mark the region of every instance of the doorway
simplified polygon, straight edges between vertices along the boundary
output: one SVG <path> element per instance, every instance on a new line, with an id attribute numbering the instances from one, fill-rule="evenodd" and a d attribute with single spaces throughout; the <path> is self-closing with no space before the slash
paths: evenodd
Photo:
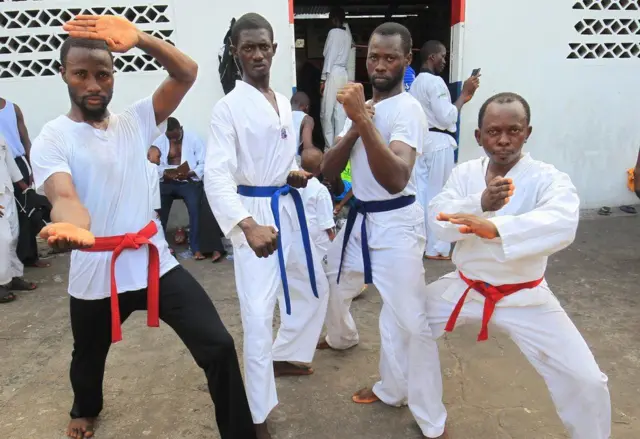
<path id="1" fill-rule="evenodd" d="M 345 10 L 346 16 L 356 47 L 356 81 L 364 85 L 366 98 L 371 98 L 371 87 L 366 69 L 367 46 L 370 35 L 377 26 L 387 21 L 393 21 L 403 24 L 411 31 L 414 51 L 413 69 L 418 73 L 421 65 L 419 50 L 426 41 L 434 39 L 442 42 L 447 48 L 451 48 L 451 28 L 452 0 L 419 0 L 410 2 L 405 0 L 390 2 L 382 0 L 294 0 L 294 21 L 296 52 L 296 79 L 297 89 L 308 94 L 311 101 L 310 115 L 315 119 L 314 143 L 319 146 L 324 144 L 320 119 L 320 78 L 324 60 L 323 53 L 325 39 L 331 27 L 328 17 L 332 7 L 340 6 Z M 448 80 L 450 61 L 442 77 Z"/>

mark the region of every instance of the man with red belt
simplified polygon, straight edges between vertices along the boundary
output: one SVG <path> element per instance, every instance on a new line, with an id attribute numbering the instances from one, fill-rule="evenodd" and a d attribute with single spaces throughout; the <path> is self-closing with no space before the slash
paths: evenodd
<path id="1" fill-rule="evenodd" d="M 120 325 L 136 310 L 148 310 L 148 326 L 158 326 L 160 318 L 175 330 L 206 374 L 222 439 L 255 439 L 255 432 L 232 338 L 225 328 L 206 292 L 170 254 L 167 243 L 153 220 L 154 199 L 151 194 L 146 154 L 148 146 L 162 133 L 166 119 L 178 106 L 196 79 L 197 63 L 171 45 L 140 31 L 124 18 L 80 16 L 63 27 L 71 34 L 61 48 L 61 75 L 68 87 L 71 103 L 70 112 L 46 124 L 33 145 L 31 158 L 37 189 L 45 193 L 52 204 L 52 224 L 41 232 L 52 247 L 81 249 L 72 253 L 69 277 L 70 316 L 74 342 L 70 374 L 74 399 L 67 435 L 75 439 L 93 437 L 96 419 L 103 407 L 103 378 L 106 358 L 111 344 L 122 339 Z M 113 52 L 125 52 L 134 47 L 155 58 L 170 74 L 153 95 L 134 104 L 119 114 L 110 114 L 107 109 L 113 93 Z"/>
<path id="2" fill-rule="evenodd" d="M 570 245 L 574 241 L 579 219 L 579 200 L 577 192 L 569 177 L 552 166 L 521 152 L 531 133 L 529 104 L 520 96 L 512 93 L 501 93 L 491 98 L 481 107 L 476 138 L 488 156 L 461 164 L 453 172 L 442 193 L 433 199 L 429 207 L 429 221 L 439 240 L 456 243 L 453 255 L 456 271 L 429 285 L 427 311 L 431 327 L 436 338 L 464 323 L 477 322 L 481 324 L 480 341 L 488 339 L 488 321 L 509 335 L 544 379 L 560 416 L 572 439 L 609 439 L 611 429 L 611 407 L 606 375 L 601 372 L 588 346 L 544 280 L 548 257 Z"/>

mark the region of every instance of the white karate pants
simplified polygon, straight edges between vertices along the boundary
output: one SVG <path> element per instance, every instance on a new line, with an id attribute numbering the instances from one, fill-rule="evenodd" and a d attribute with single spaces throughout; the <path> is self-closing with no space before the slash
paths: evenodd
<path id="1" fill-rule="evenodd" d="M 601 372 L 589 348 L 579 332 L 554 296 L 549 302 L 543 305 L 520 307 L 496 307 L 491 320 L 492 326 L 508 334 L 540 375 L 544 378 L 559 416 L 567 429 L 572 439 L 609 439 L 611 432 L 611 403 L 607 384 L 608 380 L 607 376 Z M 427 313 L 434 336 L 438 338 L 443 335 L 446 324 L 456 304 L 442 299 L 442 293 L 458 281 L 461 290 L 467 286 L 459 279 L 443 278 L 429 285 L 427 289 Z M 457 321 L 456 327 L 469 323 L 473 323 L 480 327 L 484 303 L 472 300 L 465 303 Z"/>
<path id="2" fill-rule="evenodd" d="M 329 74 L 326 80 L 323 96 L 321 102 L 321 109 L 320 114 L 323 132 L 327 148 L 331 148 L 334 144 L 336 138 L 343 130 L 346 120 L 346 114 L 342 106 L 337 100 L 337 94 L 348 82 L 348 75 L 347 70 L 343 67 L 335 66 Z"/>
<path id="3" fill-rule="evenodd" d="M 454 167 L 454 149 L 450 146 L 438 149 L 438 150 L 421 155 L 417 157 L 415 165 L 416 169 L 415 173 L 417 181 L 418 200 L 425 211 L 425 222 L 427 238 L 424 254 L 428 256 L 449 256 L 451 249 L 451 243 L 438 240 L 434 233 L 430 229 L 428 223 L 428 206 L 432 199 L 441 192 L 449 177 Z"/>
<path id="4" fill-rule="evenodd" d="M 374 392 L 386 405 L 397 406 L 408 405 L 423 433 L 428 437 L 438 437 L 443 434 L 446 420 L 446 411 L 442 402 L 442 382 L 437 344 L 432 336 L 425 313 L 425 274 L 422 259 L 424 244 L 424 226 L 421 221 L 414 225 L 402 225 L 402 217 L 423 216 L 421 207 L 415 203 L 411 206 L 392 212 L 369 214 L 367 224 L 373 282 L 381 294 L 383 303 L 379 321 L 381 338 L 380 369 L 381 380 L 372 387 Z M 330 287 L 329 308 L 326 321 L 327 333 L 326 341 L 334 349 L 347 349 L 359 343 L 358 330 L 349 310 L 352 301 L 360 292 L 363 282 L 364 271 L 361 246 L 361 231 L 362 215 L 358 215 L 345 252 L 340 284 L 336 283 L 345 228 L 341 230 L 329 249 L 327 269 Z"/>
<path id="5" fill-rule="evenodd" d="M 23 277 L 23 265 L 16 254 L 19 232 L 19 225 L 18 214 L 13 194 L 5 189 L 5 193 L 0 195 L 0 205 L 3 206 L 3 216 L 0 220 L 0 285 L 5 285 L 11 282 L 13 277 Z"/>
<path id="6" fill-rule="evenodd" d="M 300 230 L 295 230 L 288 214 L 283 212 L 281 216 L 281 233 L 291 300 L 292 315 L 287 315 L 285 305 L 277 253 L 265 259 L 258 258 L 246 243 L 234 248 L 235 274 L 244 332 L 244 353 L 245 385 L 254 423 L 259 424 L 265 422 L 270 412 L 278 403 L 273 366 L 273 361 L 312 363 L 326 314 L 328 295 L 328 284 L 320 258 L 312 247 L 319 300 L 313 295 Z M 279 304 L 281 324 L 274 343 L 273 339 L 273 320 L 276 298 Z"/>

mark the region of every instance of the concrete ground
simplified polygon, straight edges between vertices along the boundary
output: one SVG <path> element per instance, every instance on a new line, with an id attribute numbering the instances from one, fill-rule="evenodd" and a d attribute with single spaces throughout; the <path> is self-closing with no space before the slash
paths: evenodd
<path id="1" fill-rule="evenodd" d="M 575 245 L 551 259 L 547 279 L 592 348 L 601 368 L 609 376 L 613 405 L 613 439 L 636 439 L 640 437 L 640 320 L 639 274 L 640 270 L 640 217 L 614 217 L 583 221 Z M 26 277 L 39 283 L 38 291 L 21 294 L 15 303 L 0 306 L 0 439 L 34 438 L 63 438 L 72 396 L 67 376 L 72 342 L 68 320 L 67 275 L 68 257 L 55 257 L 52 269 L 29 270 Z M 169 439 L 218 438 L 210 399 L 205 390 L 204 377 L 179 340 L 164 323 L 159 330 L 145 327 L 145 313 L 136 313 L 124 327 L 124 342 L 113 347 L 108 362 L 105 383 L 105 408 L 96 437 L 100 439 L 148 438 Z M 440 341 L 440 346 L 451 439 L 540 439 L 567 438 L 543 383 L 512 342 L 494 330 L 489 342 L 476 344 L 477 326 L 466 326 Z M 280 405 L 270 417 L 276 439 L 298 438 L 303 439 L 417 439 L 421 436 L 408 410 L 375 405 L 358 407 L 349 400 L 353 391 L 375 382 L 377 371 L 379 345 L 377 319 L 381 299 L 372 290 L 352 307 L 361 332 L 361 345 L 346 353 L 319 352 L 314 363 L 316 374 L 307 378 L 290 378 L 278 380 Z M 183 264 L 204 284 L 241 350 L 242 329 L 234 286 L 232 262 L 226 261 L 217 265 L 187 261 Z M 433 280 L 453 267 L 448 263 L 428 263 L 427 280 Z"/>

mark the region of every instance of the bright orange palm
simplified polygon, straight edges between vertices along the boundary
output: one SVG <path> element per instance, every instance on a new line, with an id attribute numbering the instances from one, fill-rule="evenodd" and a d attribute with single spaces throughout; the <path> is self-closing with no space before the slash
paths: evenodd
<path id="1" fill-rule="evenodd" d="M 47 240 L 49 246 L 54 247 L 79 248 L 87 248 L 92 247 L 95 243 L 95 237 L 90 231 L 78 227 L 69 223 L 54 223 L 44 227 L 40 233 L 40 237 Z"/>
<path id="2" fill-rule="evenodd" d="M 64 25 L 63 29 L 68 32 L 71 37 L 101 40 L 105 41 L 108 45 L 111 51 L 124 53 L 137 45 L 139 41 L 139 30 L 130 21 L 123 17 L 107 15 L 103 16 L 87 15 L 79 15 Z"/>

